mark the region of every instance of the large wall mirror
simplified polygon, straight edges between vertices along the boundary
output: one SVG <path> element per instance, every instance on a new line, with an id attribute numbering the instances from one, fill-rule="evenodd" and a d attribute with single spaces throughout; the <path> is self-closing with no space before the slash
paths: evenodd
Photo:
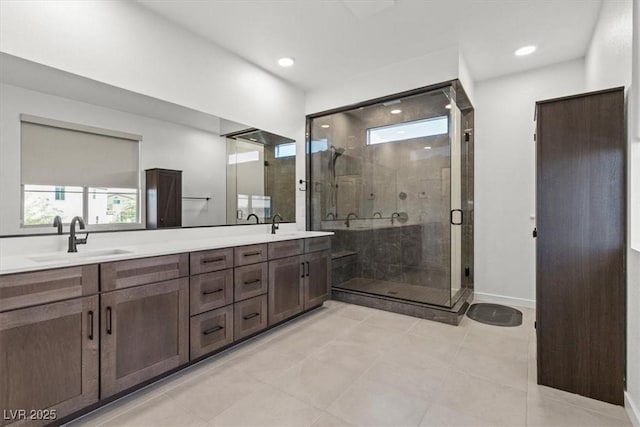
<path id="1" fill-rule="evenodd" d="M 285 222 L 295 222 L 295 141 L 254 127 L 91 80 L 5 54 L 0 54 L 0 236 L 30 235 L 56 233 L 54 218 L 59 215 L 65 227 L 76 216 L 83 217 L 89 231 L 137 230 L 151 228 L 213 226 L 270 222 L 277 212 Z"/>

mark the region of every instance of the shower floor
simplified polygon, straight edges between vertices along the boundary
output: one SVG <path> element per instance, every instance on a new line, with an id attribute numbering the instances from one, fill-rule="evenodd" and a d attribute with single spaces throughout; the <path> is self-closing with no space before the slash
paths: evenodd
<path id="1" fill-rule="evenodd" d="M 450 289 L 442 289 L 421 285 L 415 285 L 406 283 L 380 280 L 367 278 L 354 278 L 334 286 L 336 288 L 356 291 L 383 296 L 396 298 L 430 304 L 444 306 L 448 306 L 452 305 Z M 454 296 L 453 301 L 455 303 L 461 293 L 459 290 Z"/>

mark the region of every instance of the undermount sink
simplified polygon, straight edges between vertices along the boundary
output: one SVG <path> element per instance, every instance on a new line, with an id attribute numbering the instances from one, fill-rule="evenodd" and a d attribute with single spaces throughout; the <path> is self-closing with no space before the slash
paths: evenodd
<path id="1" fill-rule="evenodd" d="M 70 253 L 64 253 L 30 257 L 29 259 L 35 262 L 41 263 L 64 262 L 71 262 L 72 260 L 83 259 L 83 260 L 110 256 L 128 254 L 132 252 L 120 249 L 105 249 L 103 250 L 91 250 L 82 252 Z"/>

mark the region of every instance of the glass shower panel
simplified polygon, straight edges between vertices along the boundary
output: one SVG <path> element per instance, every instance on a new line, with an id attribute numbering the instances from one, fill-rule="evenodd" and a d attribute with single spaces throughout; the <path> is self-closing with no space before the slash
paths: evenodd
<path id="1" fill-rule="evenodd" d="M 334 270 L 333 287 L 374 295 L 446 306 L 452 305 L 452 271 L 460 271 L 460 239 L 452 243 L 451 209 L 453 203 L 459 210 L 461 201 L 459 177 L 461 164 L 459 139 L 460 131 L 458 111 L 451 87 L 312 119 L 309 127 L 310 147 L 324 147 L 310 153 L 310 211 L 311 229 L 335 231 L 332 244 Z M 456 288 L 461 289 L 460 278 L 457 274 Z M 459 143 L 455 150 L 450 144 L 455 140 Z M 456 165 L 452 163 L 452 154 L 457 156 Z M 454 174 L 458 182 L 452 183 Z"/>
<path id="2" fill-rule="evenodd" d="M 462 150 L 461 113 L 455 101 L 455 92 L 451 88 L 450 115 L 450 136 L 451 158 L 451 209 L 450 213 L 451 255 L 451 305 L 455 303 L 461 294 L 462 286 L 462 225 L 463 221 L 462 196 Z"/>

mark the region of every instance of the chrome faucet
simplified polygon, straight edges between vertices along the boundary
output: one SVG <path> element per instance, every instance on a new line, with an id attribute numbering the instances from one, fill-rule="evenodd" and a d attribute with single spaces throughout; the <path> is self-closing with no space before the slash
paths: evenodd
<path id="1" fill-rule="evenodd" d="M 391 223 L 393 226 L 394 222 L 395 217 L 401 218 L 399 217 L 401 216 L 398 212 L 394 212 L 391 216 Z"/>
<path id="2" fill-rule="evenodd" d="M 345 223 L 346 227 L 349 228 L 350 226 L 350 219 L 352 215 L 354 218 L 358 218 L 357 214 L 356 214 L 352 212 L 347 215 Z"/>
<path id="3" fill-rule="evenodd" d="M 276 230 L 278 230 L 280 221 L 283 219 L 281 215 L 278 213 L 277 213 L 272 217 L 272 221 L 271 234 L 276 234 Z M 276 222 L 276 218 L 280 218 L 278 220 L 278 222 Z"/>
<path id="4" fill-rule="evenodd" d="M 60 216 L 55 216 L 54 219 L 53 223 L 53 227 L 57 227 L 57 234 L 61 235 L 62 233 L 63 235 L 63 225 L 62 220 Z"/>
<path id="5" fill-rule="evenodd" d="M 85 224 L 83 219 L 79 216 L 75 216 L 71 221 L 70 226 L 70 232 L 68 248 L 68 253 L 73 253 L 77 252 L 77 244 L 86 244 L 88 237 L 89 233 L 86 233 L 85 238 L 76 238 L 76 223 L 79 225 L 80 229 L 85 229 Z"/>
<path id="6" fill-rule="evenodd" d="M 251 214 L 247 216 L 247 220 L 248 222 L 251 217 L 255 217 L 256 221 L 256 225 L 257 224 L 261 223 L 259 221 L 259 217 L 254 213 Z"/>
<path id="7" fill-rule="evenodd" d="M 335 214 L 332 212 L 328 212 L 330 213 L 327 213 L 325 219 L 328 220 L 331 216 L 331 220 L 335 220 L 336 218 Z"/>
<path id="8" fill-rule="evenodd" d="M 376 218 L 375 217 L 377 214 L 379 218 L 382 219 L 382 214 L 379 212 L 374 212 L 372 216 L 372 218 Z"/>

